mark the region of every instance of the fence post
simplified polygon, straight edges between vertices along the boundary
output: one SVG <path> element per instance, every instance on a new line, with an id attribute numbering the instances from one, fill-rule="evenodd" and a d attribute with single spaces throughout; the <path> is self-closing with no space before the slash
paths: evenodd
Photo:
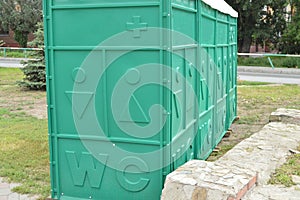
<path id="1" fill-rule="evenodd" d="M 271 58 L 269 57 L 268 56 L 268 60 L 273 69 L 275 68 L 274 64 L 272 62 Z"/>

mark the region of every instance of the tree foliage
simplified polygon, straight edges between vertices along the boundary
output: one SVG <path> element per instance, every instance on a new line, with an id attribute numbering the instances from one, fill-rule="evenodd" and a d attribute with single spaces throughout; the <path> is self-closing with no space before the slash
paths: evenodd
<path id="1" fill-rule="evenodd" d="M 24 68 L 22 68 L 23 74 L 24 72 L 24 77 L 23 81 L 19 82 L 19 85 L 26 88 L 34 90 L 45 90 L 46 88 L 46 84 L 45 65 L 44 44 L 44 38 L 43 25 L 42 23 L 38 23 L 37 27 L 38 27 L 37 31 L 34 33 L 35 39 L 31 42 L 30 43 L 31 46 L 35 46 L 42 49 L 39 51 L 34 51 L 30 53 L 30 58 L 33 58 L 23 62 Z"/>
<path id="2" fill-rule="evenodd" d="M 15 40 L 23 47 L 27 47 L 27 43 L 28 33 L 36 31 L 36 24 L 42 20 L 42 0 L 0 0 L 0 21 L 2 27 L 6 27 L 14 31 L 15 35 Z"/>
<path id="3" fill-rule="evenodd" d="M 300 54 L 300 1 L 294 1 L 292 5 L 292 9 L 294 12 L 292 16 L 292 20 L 291 22 L 288 26 L 282 37 L 281 44 L 281 50 L 283 53 L 296 54 Z"/>
<path id="4" fill-rule="evenodd" d="M 278 49 L 280 39 L 286 27 L 286 22 L 284 9 L 286 6 L 286 0 L 277 0 L 273 1 L 270 1 L 268 5 L 265 8 L 262 13 L 262 18 L 258 23 L 256 26 L 256 30 L 255 30 L 253 35 L 254 35 L 253 39 L 254 39 L 256 44 L 259 44 L 263 46 L 266 43 L 272 43 L 276 49 L 277 47 Z"/>
<path id="5" fill-rule="evenodd" d="M 249 52 L 253 39 L 260 43 L 266 40 L 269 40 L 274 43 L 278 43 L 278 39 L 285 28 L 284 14 L 283 11 L 286 0 L 224 0 L 229 4 L 236 10 L 239 12 L 238 25 L 238 48 L 240 52 Z"/>

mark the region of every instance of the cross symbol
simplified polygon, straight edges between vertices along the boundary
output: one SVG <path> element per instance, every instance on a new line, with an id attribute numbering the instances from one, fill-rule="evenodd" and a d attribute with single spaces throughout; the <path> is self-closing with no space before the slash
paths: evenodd
<path id="1" fill-rule="evenodd" d="M 141 31 L 147 31 L 147 28 L 148 24 L 146 23 L 141 23 L 141 17 L 139 16 L 133 16 L 133 22 L 127 22 L 127 30 L 133 31 L 134 37 L 134 38 L 138 38 L 141 37 Z"/>

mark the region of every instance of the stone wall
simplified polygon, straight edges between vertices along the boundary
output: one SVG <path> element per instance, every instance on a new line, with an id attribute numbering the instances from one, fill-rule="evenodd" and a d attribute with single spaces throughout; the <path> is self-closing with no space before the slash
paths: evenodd
<path id="1" fill-rule="evenodd" d="M 209 162 L 197 160 L 190 161 L 167 176 L 161 198 L 163 200 L 241 200 L 247 192 L 258 185 L 266 185 L 272 173 L 274 173 L 276 168 L 283 164 L 290 153 L 289 149 L 296 149 L 300 142 L 300 124 L 297 123 L 300 118 L 300 110 L 295 110 L 280 109 L 271 114 L 270 121 L 276 121 L 268 124 L 259 132 L 254 134 L 249 138 L 240 143 L 218 160 L 214 162 Z M 279 121 L 284 118 L 284 123 Z"/>

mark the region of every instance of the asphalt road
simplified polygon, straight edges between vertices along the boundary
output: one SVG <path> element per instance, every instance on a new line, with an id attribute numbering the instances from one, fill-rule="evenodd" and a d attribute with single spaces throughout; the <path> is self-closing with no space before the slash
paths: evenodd
<path id="1" fill-rule="evenodd" d="M 241 80 L 250 81 L 263 82 L 272 83 L 291 84 L 299 84 L 300 86 L 300 75 L 284 74 L 268 74 L 264 73 L 246 72 L 239 72 L 238 74 L 238 78 Z"/>
<path id="2" fill-rule="evenodd" d="M 296 84 L 300 85 L 300 69 L 276 68 L 277 69 L 275 69 L 263 67 L 247 67 L 239 66 L 238 69 L 238 79 L 248 81 L 265 82 L 269 83 L 290 84 Z"/>
<path id="3" fill-rule="evenodd" d="M 4 67 L 17 68 L 21 68 L 24 66 L 20 63 L 22 60 L 26 60 L 27 59 L 14 58 L 0 58 L 0 67 Z"/>

